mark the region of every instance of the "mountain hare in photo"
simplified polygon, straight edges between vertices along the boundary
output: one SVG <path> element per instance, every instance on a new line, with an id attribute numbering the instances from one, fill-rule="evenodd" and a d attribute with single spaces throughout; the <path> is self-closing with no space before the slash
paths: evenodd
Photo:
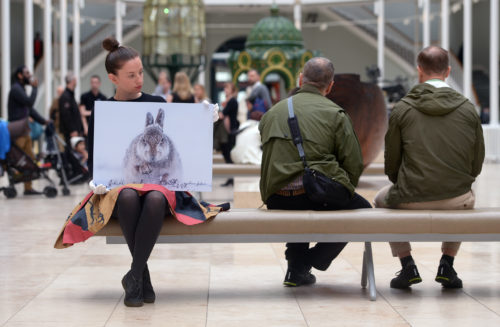
<path id="1" fill-rule="evenodd" d="M 140 134 L 133 139 L 126 152 L 123 163 L 124 169 L 124 176 L 127 182 L 140 183 L 163 184 L 167 184 L 167 182 L 178 182 L 182 177 L 182 167 L 180 157 L 173 143 L 167 135 L 163 133 L 164 113 L 164 109 L 159 109 L 155 122 L 152 115 L 149 111 L 146 116 L 146 123 L 144 132 Z"/>

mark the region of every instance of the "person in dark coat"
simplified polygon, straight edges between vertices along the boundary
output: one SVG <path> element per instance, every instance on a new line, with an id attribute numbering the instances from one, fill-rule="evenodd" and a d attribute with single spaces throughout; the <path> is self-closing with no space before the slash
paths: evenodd
<path id="1" fill-rule="evenodd" d="M 100 92 L 101 81 L 99 75 L 92 75 L 90 81 L 90 87 L 91 87 L 89 91 L 81 95 L 80 102 L 80 113 L 83 118 L 84 130 L 84 134 L 87 135 L 88 125 L 92 111 L 94 110 L 94 105 L 95 101 L 103 101 L 108 100 L 106 96 Z"/>
<path id="2" fill-rule="evenodd" d="M 71 137 L 78 136 L 83 136 L 84 132 L 82 120 L 78 105 L 77 105 L 74 92 L 77 82 L 76 78 L 70 71 L 65 78 L 66 87 L 63 93 L 59 99 L 60 127 L 60 132 L 64 135 L 66 143 L 70 144 Z"/>
<path id="3" fill-rule="evenodd" d="M 8 121 L 12 122 L 24 120 L 28 123 L 28 118 L 30 117 L 37 122 L 45 126 L 49 121 L 43 118 L 33 107 L 37 94 L 38 80 L 33 78 L 28 68 L 24 66 L 20 66 L 15 71 L 12 77 L 12 86 L 8 96 Z M 35 158 L 32 146 L 32 140 L 29 133 L 26 133 L 13 140 L 17 146 L 33 159 Z M 24 182 L 24 195 L 37 195 L 42 193 L 32 189 L 32 182 Z M 25 85 L 32 85 L 32 91 L 29 97 L 25 89 Z"/>

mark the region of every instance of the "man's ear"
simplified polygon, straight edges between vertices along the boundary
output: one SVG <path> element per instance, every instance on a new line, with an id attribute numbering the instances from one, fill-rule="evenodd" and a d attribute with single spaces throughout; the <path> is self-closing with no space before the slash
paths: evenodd
<path id="1" fill-rule="evenodd" d="M 302 87 L 303 83 L 303 73 L 300 73 L 299 78 L 299 87 Z"/>
<path id="2" fill-rule="evenodd" d="M 419 83 L 421 83 L 425 82 L 424 79 L 424 75 L 423 71 L 420 66 L 417 65 L 418 77 Z"/>
<path id="3" fill-rule="evenodd" d="M 329 94 L 330 93 L 332 88 L 334 84 L 334 80 L 333 82 L 332 80 L 328 86 L 325 91 L 325 95 Z"/>
<path id="4" fill-rule="evenodd" d="M 444 77 L 444 80 L 449 77 L 449 76 L 451 72 L 451 66 L 448 66 L 447 70 Z"/>

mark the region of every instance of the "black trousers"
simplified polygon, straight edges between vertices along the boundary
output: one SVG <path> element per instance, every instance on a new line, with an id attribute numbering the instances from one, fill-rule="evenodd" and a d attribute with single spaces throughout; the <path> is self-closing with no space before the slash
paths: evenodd
<path id="1" fill-rule="evenodd" d="M 321 242 L 310 248 L 308 243 L 287 243 L 285 254 L 289 267 L 300 270 L 306 269 L 310 269 L 311 266 L 319 270 L 326 270 L 347 244 L 343 242 Z M 342 208 L 322 205 L 311 201 L 305 193 L 297 196 L 283 196 L 275 194 L 268 198 L 266 202 L 268 209 L 297 210 L 348 210 L 364 208 L 371 208 L 370 203 L 359 194 L 355 193 L 348 205 Z"/>
<path id="2" fill-rule="evenodd" d="M 223 156 L 226 163 L 233 163 L 233 162 L 230 155 L 231 151 L 235 145 L 235 141 L 236 137 L 235 135 L 230 133 L 228 136 L 228 142 L 226 143 L 221 144 L 221 151 Z"/>

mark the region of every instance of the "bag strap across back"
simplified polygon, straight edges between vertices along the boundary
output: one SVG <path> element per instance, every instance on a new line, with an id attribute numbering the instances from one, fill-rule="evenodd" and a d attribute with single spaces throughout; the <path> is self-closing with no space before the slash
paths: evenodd
<path id="1" fill-rule="evenodd" d="M 289 112 L 288 124 L 292 135 L 292 139 L 294 143 L 298 150 L 300 158 L 302 161 L 305 168 L 308 168 L 307 161 L 306 162 L 305 154 L 302 143 L 302 138 L 297 118 L 294 113 L 292 97 L 288 97 L 288 114 Z"/>

